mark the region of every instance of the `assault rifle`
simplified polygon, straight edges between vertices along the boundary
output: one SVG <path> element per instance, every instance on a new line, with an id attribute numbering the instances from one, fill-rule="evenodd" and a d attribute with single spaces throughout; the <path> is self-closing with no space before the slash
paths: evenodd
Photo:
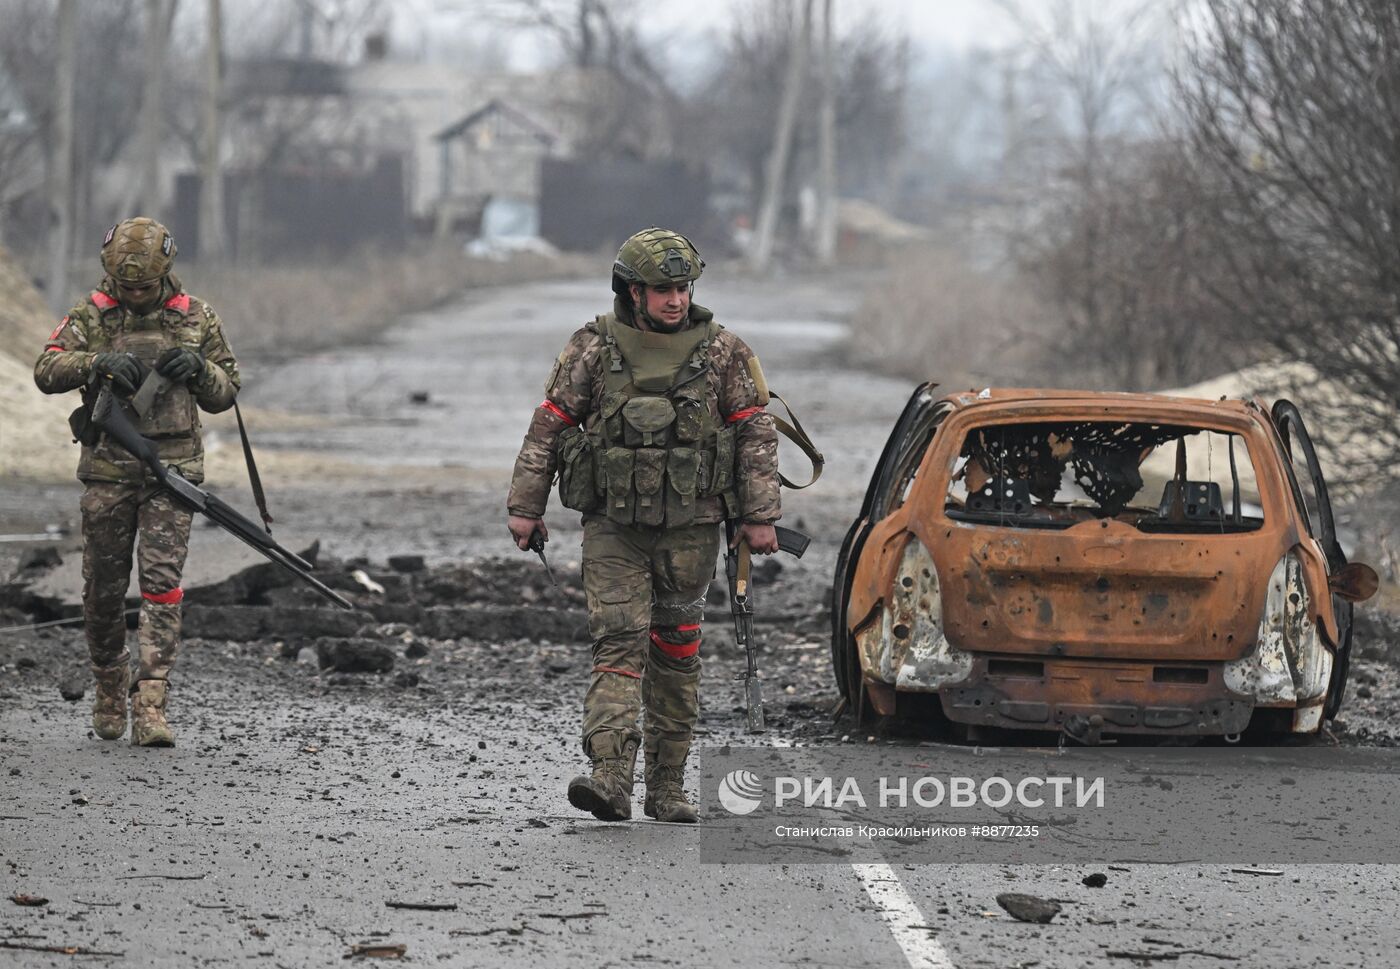
<path id="1" fill-rule="evenodd" d="M 354 609 L 353 604 L 309 574 L 314 567 L 296 554 L 282 547 L 257 525 L 217 497 L 192 484 L 160 461 L 155 443 L 139 434 L 123 406 L 107 383 L 98 393 L 91 410 L 91 423 L 126 451 L 146 464 L 159 482 L 182 505 L 192 511 L 203 514 L 217 525 L 314 588 L 322 596 L 346 609 Z M 153 374 L 146 379 L 146 385 L 151 383 Z"/>
<path id="2" fill-rule="evenodd" d="M 735 678 L 744 681 L 747 728 L 750 733 L 759 733 L 765 729 L 765 721 L 761 683 L 757 663 L 756 646 L 753 636 L 753 615 L 750 593 L 751 550 L 745 542 L 735 547 L 735 538 L 738 532 L 739 523 L 732 519 L 726 522 L 727 549 L 726 554 L 726 567 L 736 642 L 745 651 L 746 669 Z M 774 526 L 780 550 L 801 558 L 810 544 L 811 539 L 802 533 L 780 526 Z"/>

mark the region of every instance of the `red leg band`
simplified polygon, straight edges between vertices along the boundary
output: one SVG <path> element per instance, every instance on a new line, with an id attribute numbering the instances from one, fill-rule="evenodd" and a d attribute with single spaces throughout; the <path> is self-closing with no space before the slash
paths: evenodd
<path id="1" fill-rule="evenodd" d="M 184 594 L 182 588 L 178 587 L 165 593 L 151 593 L 143 590 L 142 594 L 143 598 L 157 604 L 176 604 L 181 602 Z"/>

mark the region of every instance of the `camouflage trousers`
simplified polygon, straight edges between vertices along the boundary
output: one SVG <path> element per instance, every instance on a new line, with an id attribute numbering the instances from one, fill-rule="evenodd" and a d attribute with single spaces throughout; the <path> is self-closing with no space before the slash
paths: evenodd
<path id="1" fill-rule="evenodd" d="M 187 552 L 192 513 L 179 507 L 165 490 L 146 483 L 108 483 L 88 482 L 80 502 L 84 548 L 82 573 L 86 637 L 93 667 L 108 668 L 128 662 L 124 603 L 135 551 L 141 592 L 137 679 L 166 679 L 177 655 L 180 639 L 182 590 L 179 583 Z"/>
<path id="2" fill-rule="evenodd" d="M 590 738 L 600 730 L 616 730 L 639 742 L 638 717 L 645 706 L 645 749 L 654 750 L 660 739 L 688 743 L 699 712 L 700 659 L 698 655 L 706 591 L 714 575 L 721 534 L 717 523 L 674 528 L 623 526 L 602 518 L 585 520 L 582 563 L 593 655 L 593 671 L 584 704 L 583 745 L 588 752 Z"/>

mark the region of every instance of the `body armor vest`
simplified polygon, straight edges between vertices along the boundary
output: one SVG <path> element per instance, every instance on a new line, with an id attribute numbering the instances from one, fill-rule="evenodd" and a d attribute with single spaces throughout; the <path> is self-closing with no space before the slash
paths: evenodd
<path id="1" fill-rule="evenodd" d="M 89 330 L 89 349 L 94 352 L 110 351 L 131 353 L 152 370 L 162 353 L 173 346 L 199 350 L 203 336 L 201 321 L 186 294 L 178 293 L 147 314 L 134 314 L 99 290 L 91 298 L 99 326 Z M 196 399 L 185 383 L 171 384 L 156 396 L 148 413 L 135 425 L 140 434 L 156 442 L 160 458 L 167 463 L 182 463 L 202 455 Z M 78 470 L 79 478 L 115 479 L 141 478 L 141 462 L 102 438 L 95 446 L 84 447 Z"/>
<path id="2" fill-rule="evenodd" d="M 734 491 L 735 431 L 720 419 L 710 384 L 710 345 L 721 328 L 713 320 L 674 334 L 642 331 L 621 323 L 612 314 L 598 317 L 594 327 L 603 339 L 604 393 L 595 422 L 588 431 L 569 427 L 560 437 L 560 492 L 563 505 L 585 513 L 601 513 L 619 524 L 679 527 L 695 521 L 697 498 L 722 497 L 730 515 L 738 508 Z"/>

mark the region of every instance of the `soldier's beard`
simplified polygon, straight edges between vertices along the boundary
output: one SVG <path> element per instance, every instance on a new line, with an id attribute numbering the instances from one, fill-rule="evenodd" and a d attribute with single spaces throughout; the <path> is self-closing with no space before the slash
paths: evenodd
<path id="1" fill-rule="evenodd" d="M 672 325 L 656 319 L 643 310 L 642 315 L 646 321 L 649 328 L 657 332 L 669 334 L 678 332 L 688 321 L 688 314 L 683 316 Z"/>

